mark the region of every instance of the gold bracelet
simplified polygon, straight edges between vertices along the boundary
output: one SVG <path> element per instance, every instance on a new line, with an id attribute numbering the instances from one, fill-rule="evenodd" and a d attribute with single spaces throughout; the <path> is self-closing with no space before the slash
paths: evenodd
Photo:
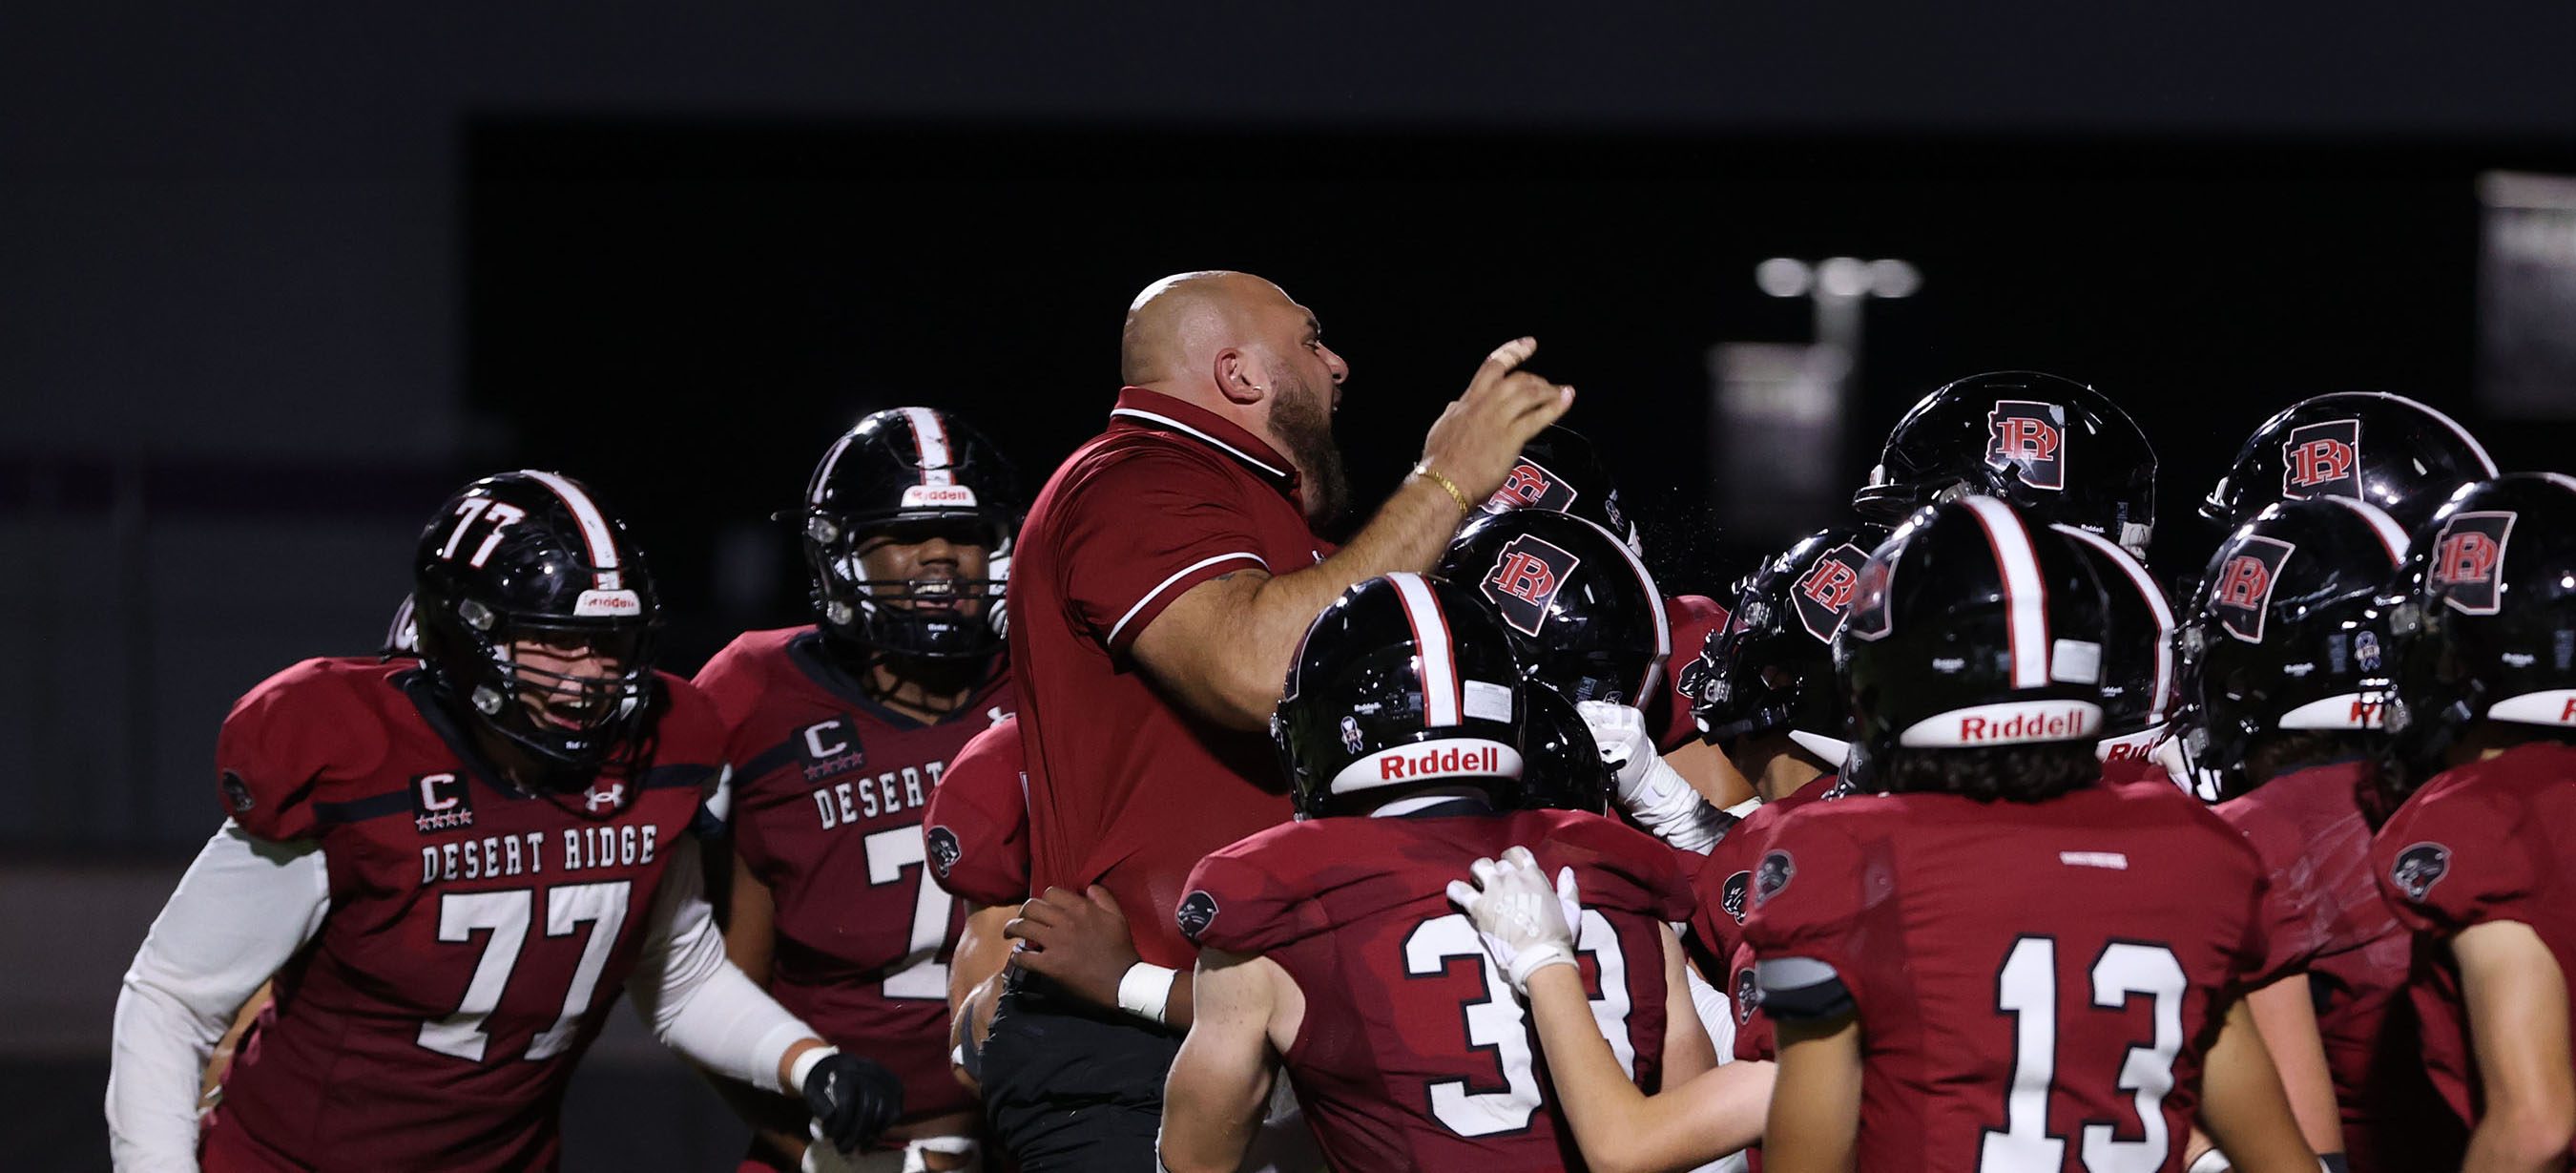
<path id="1" fill-rule="evenodd" d="M 1468 499 L 1454 482 L 1425 462 L 1415 464 L 1410 474 L 1427 478 L 1448 494 L 1460 509 L 1462 518 L 1473 515 L 1474 510 Z"/>

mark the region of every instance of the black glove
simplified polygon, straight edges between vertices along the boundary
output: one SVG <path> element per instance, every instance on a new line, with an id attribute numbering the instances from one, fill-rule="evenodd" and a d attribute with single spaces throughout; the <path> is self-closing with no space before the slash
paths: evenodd
<path id="1" fill-rule="evenodd" d="M 842 1052 L 821 1059 L 806 1076 L 802 1095 L 822 1135 L 844 1154 L 854 1152 L 872 1141 L 902 1115 L 903 1089 L 899 1079 L 885 1066 L 869 1058 Z"/>

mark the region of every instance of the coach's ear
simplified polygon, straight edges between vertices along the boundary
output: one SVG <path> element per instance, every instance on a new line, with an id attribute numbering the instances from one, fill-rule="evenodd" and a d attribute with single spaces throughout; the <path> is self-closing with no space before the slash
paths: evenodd
<path id="1" fill-rule="evenodd" d="M 1221 350 L 1214 358 L 1214 375 L 1219 392 L 1231 403 L 1247 406 L 1260 402 L 1266 393 L 1264 383 L 1266 376 L 1255 357 L 1241 347 Z"/>

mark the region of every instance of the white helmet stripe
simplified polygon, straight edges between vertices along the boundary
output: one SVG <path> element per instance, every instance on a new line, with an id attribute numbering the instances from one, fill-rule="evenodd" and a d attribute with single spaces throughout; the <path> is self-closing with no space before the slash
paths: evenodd
<path id="1" fill-rule="evenodd" d="M 2172 636 L 2177 625 L 2176 618 L 2165 595 L 2142 564 L 2122 547 L 2088 531 L 2062 524 L 2054 524 L 2051 529 L 2092 546 L 2119 567 L 2129 578 L 2139 594 L 2148 604 L 2156 625 L 2154 698 L 2149 716 L 2150 725 L 2161 725 L 2167 718 L 2167 702 L 2173 691 L 2175 669 Z"/>
<path id="2" fill-rule="evenodd" d="M 953 485 L 953 472 L 950 467 L 952 459 L 947 435 L 935 410 L 921 407 L 907 407 L 900 409 L 911 422 L 923 475 L 922 483 L 926 485 Z"/>
<path id="3" fill-rule="evenodd" d="M 1650 602 L 1655 634 L 1655 656 L 1642 684 L 1640 696 L 1629 700 L 1642 709 L 1654 694 L 1664 666 L 1672 652 L 1672 638 L 1664 598 L 1651 574 L 1635 551 L 1625 540 L 1587 519 L 1574 518 L 1610 538 L 1610 544 L 1617 548 Z"/>
<path id="4" fill-rule="evenodd" d="M 828 451 L 809 487 L 808 506 L 818 506 L 822 504 L 824 495 L 830 485 L 832 476 L 838 462 L 855 438 L 855 432 L 845 433 L 836 440 Z"/>
<path id="5" fill-rule="evenodd" d="M 597 572 L 597 586 L 601 589 L 619 589 L 619 565 L 613 533 L 605 517 L 585 491 L 569 480 L 553 473 L 529 469 L 522 473 L 543 484 L 563 501 L 574 516 L 582 531 L 592 565 Z"/>
<path id="6" fill-rule="evenodd" d="M 2323 498 L 2352 510 L 2368 522 L 2379 538 L 2394 564 L 2404 562 L 2410 540 L 2403 527 L 2382 509 L 2373 504 L 2340 497 Z"/>
<path id="7" fill-rule="evenodd" d="M 2046 688 L 2049 683 L 2050 640 L 2046 616 L 2045 587 L 2027 529 L 2007 504 L 1992 497 L 1970 496 L 1959 499 L 1979 521 L 1993 550 L 2005 596 L 2014 689 Z"/>
<path id="8" fill-rule="evenodd" d="M 2484 469 L 2484 477 L 2491 478 L 2499 475 L 2497 466 L 2478 440 L 2447 414 L 2422 402 L 2403 396 L 2387 393 L 2370 393 L 2402 403 L 2419 410 L 2449 429 L 2475 456 Z"/>
<path id="9" fill-rule="evenodd" d="M 1431 727 L 1454 726 L 1462 722 L 1461 686 L 1455 664 L 1450 630 L 1434 593 L 1418 574 L 1397 571 L 1386 576 L 1396 589 L 1412 629 L 1417 649 L 1417 662 L 1423 688 L 1426 725 Z"/>

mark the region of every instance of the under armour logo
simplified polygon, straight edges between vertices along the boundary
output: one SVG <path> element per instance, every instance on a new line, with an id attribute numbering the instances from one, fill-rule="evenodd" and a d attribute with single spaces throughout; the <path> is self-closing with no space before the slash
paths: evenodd
<path id="1" fill-rule="evenodd" d="M 625 787 L 622 783 L 611 783 L 605 790 L 594 788 L 585 795 L 585 804 L 587 809 L 598 810 L 604 807 L 613 810 L 623 804 L 625 796 Z"/>

